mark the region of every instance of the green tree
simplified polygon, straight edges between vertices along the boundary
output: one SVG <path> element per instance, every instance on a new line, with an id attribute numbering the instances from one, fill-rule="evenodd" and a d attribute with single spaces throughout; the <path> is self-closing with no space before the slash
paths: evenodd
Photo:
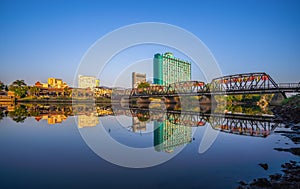
<path id="1" fill-rule="evenodd" d="M 27 84 L 23 81 L 25 80 L 18 80 L 14 81 L 11 85 L 12 86 L 17 86 L 22 87 L 23 86 L 27 86 Z"/>
<path id="2" fill-rule="evenodd" d="M 138 88 L 145 88 L 150 87 L 150 84 L 147 82 L 141 82 L 138 86 Z"/>
<path id="3" fill-rule="evenodd" d="M 0 90 L 4 90 L 5 88 L 5 86 L 3 82 L 1 80 L 0 83 Z"/>
<path id="4" fill-rule="evenodd" d="M 30 95 L 33 96 L 40 96 L 38 95 L 40 91 L 40 90 L 41 89 L 35 86 L 33 86 L 29 88 Z"/>
<path id="5" fill-rule="evenodd" d="M 234 97 L 235 101 L 240 102 L 242 101 L 243 97 L 243 95 L 234 95 Z"/>
<path id="6" fill-rule="evenodd" d="M 15 92 L 15 95 L 22 98 L 26 96 L 27 94 L 28 87 L 27 86 L 25 82 L 23 81 L 25 80 L 17 80 L 15 81 L 7 88 L 11 91 Z"/>
<path id="7" fill-rule="evenodd" d="M 72 90 L 67 87 L 64 88 L 63 96 L 71 97 L 72 95 Z"/>
<path id="8" fill-rule="evenodd" d="M 8 116 L 13 120 L 16 122 L 25 122 L 23 121 L 27 118 L 28 114 L 26 106 L 22 105 L 18 106 L 17 106 L 14 111 L 8 113 Z"/>
<path id="9" fill-rule="evenodd" d="M 6 116 L 6 115 L 3 111 L 3 109 L 0 109 L 0 120 L 4 119 L 2 118 Z"/>
<path id="10" fill-rule="evenodd" d="M 243 113 L 243 110 L 242 106 L 233 106 L 233 109 L 234 113 Z"/>
<path id="11" fill-rule="evenodd" d="M 19 97 L 24 98 L 26 96 L 27 92 L 27 87 L 14 87 L 10 89 L 11 91 L 15 92 L 15 95 Z"/>

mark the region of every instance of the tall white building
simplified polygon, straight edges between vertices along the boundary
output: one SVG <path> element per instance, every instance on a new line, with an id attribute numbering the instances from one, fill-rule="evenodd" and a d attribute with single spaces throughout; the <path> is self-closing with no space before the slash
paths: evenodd
<path id="1" fill-rule="evenodd" d="M 97 77 L 91 76 L 87 76 L 79 75 L 78 82 L 78 87 L 81 88 L 88 88 L 92 89 L 99 86 L 99 80 L 95 78 Z"/>

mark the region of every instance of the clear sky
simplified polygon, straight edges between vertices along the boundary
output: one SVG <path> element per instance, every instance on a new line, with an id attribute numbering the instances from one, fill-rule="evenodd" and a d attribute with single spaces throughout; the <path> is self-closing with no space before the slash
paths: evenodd
<path id="1" fill-rule="evenodd" d="M 37 80 L 45 82 L 48 77 L 62 78 L 72 85 L 75 72 L 84 54 L 95 41 L 106 34 L 122 26 L 142 22 L 160 22 L 175 25 L 185 29 L 195 35 L 204 42 L 214 55 L 224 75 L 239 73 L 261 71 L 269 73 L 277 82 L 300 82 L 300 1 L 284 0 L 280 1 L 272 0 L 262 0 L 254 1 L 242 0 L 238 1 L 224 0 L 192 1 L 188 0 L 176 1 L 157 1 L 153 0 L 149 1 L 94 1 L 88 0 L 84 1 L 44 0 L 28 1 L 0 0 L 0 60 L 1 64 L 0 73 L 0 80 L 8 84 L 17 79 L 23 79 L 29 84 L 34 84 Z M 146 58 L 152 58 L 154 52 L 150 51 Z M 104 81 L 104 84 L 109 84 L 113 81 Z M 163 50 L 158 48 L 157 53 Z"/>

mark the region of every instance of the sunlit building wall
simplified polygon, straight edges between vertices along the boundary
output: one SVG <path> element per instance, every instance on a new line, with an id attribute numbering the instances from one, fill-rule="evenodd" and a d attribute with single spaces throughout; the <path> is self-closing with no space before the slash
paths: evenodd
<path id="1" fill-rule="evenodd" d="M 62 79 L 52 78 L 48 78 L 48 87 L 51 86 L 49 87 L 56 88 L 63 88 L 68 87 L 67 83 L 62 81 Z M 46 85 L 43 85 L 43 87 L 45 86 L 46 88 Z"/>
<path id="2" fill-rule="evenodd" d="M 112 89 L 110 88 L 100 87 L 96 87 L 95 89 L 94 87 L 93 94 L 94 92 L 94 97 L 111 97 L 112 91 Z"/>
<path id="3" fill-rule="evenodd" d="M 78 80 L 78 87 L 81 88 L 88 88 L 92 89 L 99 86 L 100 82 L 97 78 L 96 80 L 96 77 L 92 76 L 87 76 L 79 75 Z"/>

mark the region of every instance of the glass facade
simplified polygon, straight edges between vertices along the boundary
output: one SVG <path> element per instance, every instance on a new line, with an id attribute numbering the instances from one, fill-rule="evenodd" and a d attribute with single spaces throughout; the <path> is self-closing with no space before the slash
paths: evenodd
<path id="1" fill-rule="evenodd" d="M 168 52 L 162 55 L 158 53 L 154 55 L 153 64 L 153 73 L 154 79 L 153 83 L 155 84 L 167 86 L 168 85 L 177 82 L 186 81 L 190 81 L 191 79 L 191 64 L 188 62 L 179 59 L 174 57 L 172 53 Z"/>

